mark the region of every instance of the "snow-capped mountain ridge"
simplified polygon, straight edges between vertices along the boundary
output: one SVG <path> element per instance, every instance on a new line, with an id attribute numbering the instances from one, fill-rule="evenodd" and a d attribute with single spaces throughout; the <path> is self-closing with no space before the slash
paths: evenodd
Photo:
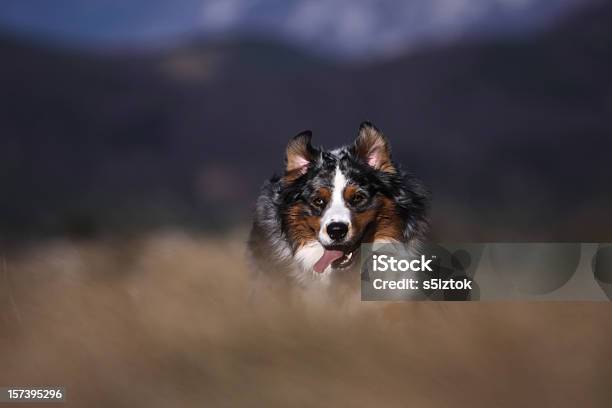
<path id="1" fill-rule="evenodd" d="M 429 43 L 452 41 L 466 35 L 485 36 L 524 32 L 544 26 L 573 7 L 590 0 L 444 0 L 212 0 L 132 0 L 128 2 L 117 0 L 56 0 L 52 2 L 40 2 L 32 0 L 5 0 L 0 6 L 0 29 L 14 31 L 56 42 L 88 46 L 116 47 L 124 45 L 149 46 L 192 35 L 247 35 L 256 34 L 274 37 L 303 46 L 316 53 L 339 57 L 364 58 L 395 53 L 421 47 Z"/>

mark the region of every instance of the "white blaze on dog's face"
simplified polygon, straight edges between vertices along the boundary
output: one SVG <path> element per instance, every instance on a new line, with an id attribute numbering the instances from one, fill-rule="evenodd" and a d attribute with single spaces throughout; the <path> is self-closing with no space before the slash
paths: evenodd
<path id="1" fill-rule="evenodd" d="M 331 246 L 337 241 L 329 235 L 328 230 L 332 224 L 337 224 L 346 226 L 347 232 L 345 236 L 341 241 L 347 241 L 351 239 L 351 211 L 347 206 L 344 199 L 344 191 L 347 184 L 347 180 L 345 176 L 342 172 L 339 167 L 336 167 L 333 183 L 331 200 L 321 219 L 321 225 L 318 236 L 321 243 L 326 246 Z"/>

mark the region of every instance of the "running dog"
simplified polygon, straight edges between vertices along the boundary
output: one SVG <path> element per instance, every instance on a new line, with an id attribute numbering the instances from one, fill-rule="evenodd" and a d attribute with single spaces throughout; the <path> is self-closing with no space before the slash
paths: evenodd
<path id="1" fill-rule="evenodd" d="M 352 271 L 362 243 L 392 243 L 418 248 L 428 227 L 429 194 L 419 180 L 404 173 L 392 159 L 390 147 L 386 137 L 371 123 L 363 122 L 354 143 L 330 151 L 311 145 L 312 132 L 305 131 L 292 138 L 286 148 L 285 169 L 282 177 L 275 176 L 264 183 L 257 201 L 255 215 L 248 246 L 255 269 L 259 275 L 282 276 L 301 285 L 307 285 L 312 282 L 329 282 Z"/>

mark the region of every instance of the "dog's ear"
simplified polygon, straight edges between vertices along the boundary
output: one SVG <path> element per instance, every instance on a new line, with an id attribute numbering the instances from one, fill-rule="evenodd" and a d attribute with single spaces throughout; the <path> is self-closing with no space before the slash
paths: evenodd
<path id="1" fill-rule="evenodd" d="M 311 145 L 312 132 L 310 130 L 306 130 L 293 137 L 287 145 L 286 154 L 286 174 L 299 177 L 307 172 L 309 164 L 311 164 L 315 157 L 316 151 Z"/>
<path id="2" fill-rule="evenodd" d="M 360 126 L 359 133 L 354 145 L 355 155 L 365 162 L 370 166 L 381 171 L 391 173 L 395 173 L 396 171 L 391 160 L 391 154 L 390 147 L 386 138 L 381 131 L 369 122 L 363 122 Z"/>

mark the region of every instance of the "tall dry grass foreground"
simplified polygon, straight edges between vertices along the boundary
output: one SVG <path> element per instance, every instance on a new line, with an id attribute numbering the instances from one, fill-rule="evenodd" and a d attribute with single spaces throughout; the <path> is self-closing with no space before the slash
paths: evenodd
<path id="1" fill-rule="evenodd" d="M 244 234 L 216 239 L 173 232 L 120 242 L 88 242 L 54 241 L 37 244 L 0 257 L 1 306 L 0 335 L 0 385 L 65 385 L 68 407 L 305 407 L 505 407 L 528 406 L 573 407 L 609 407 L 612 403 L 612 307 L 606 303 L 361 303 L 354 300 L 305 301 L 301 296 L 266 294 L 249 303 L 249 281 L 244 258 Z"/>

